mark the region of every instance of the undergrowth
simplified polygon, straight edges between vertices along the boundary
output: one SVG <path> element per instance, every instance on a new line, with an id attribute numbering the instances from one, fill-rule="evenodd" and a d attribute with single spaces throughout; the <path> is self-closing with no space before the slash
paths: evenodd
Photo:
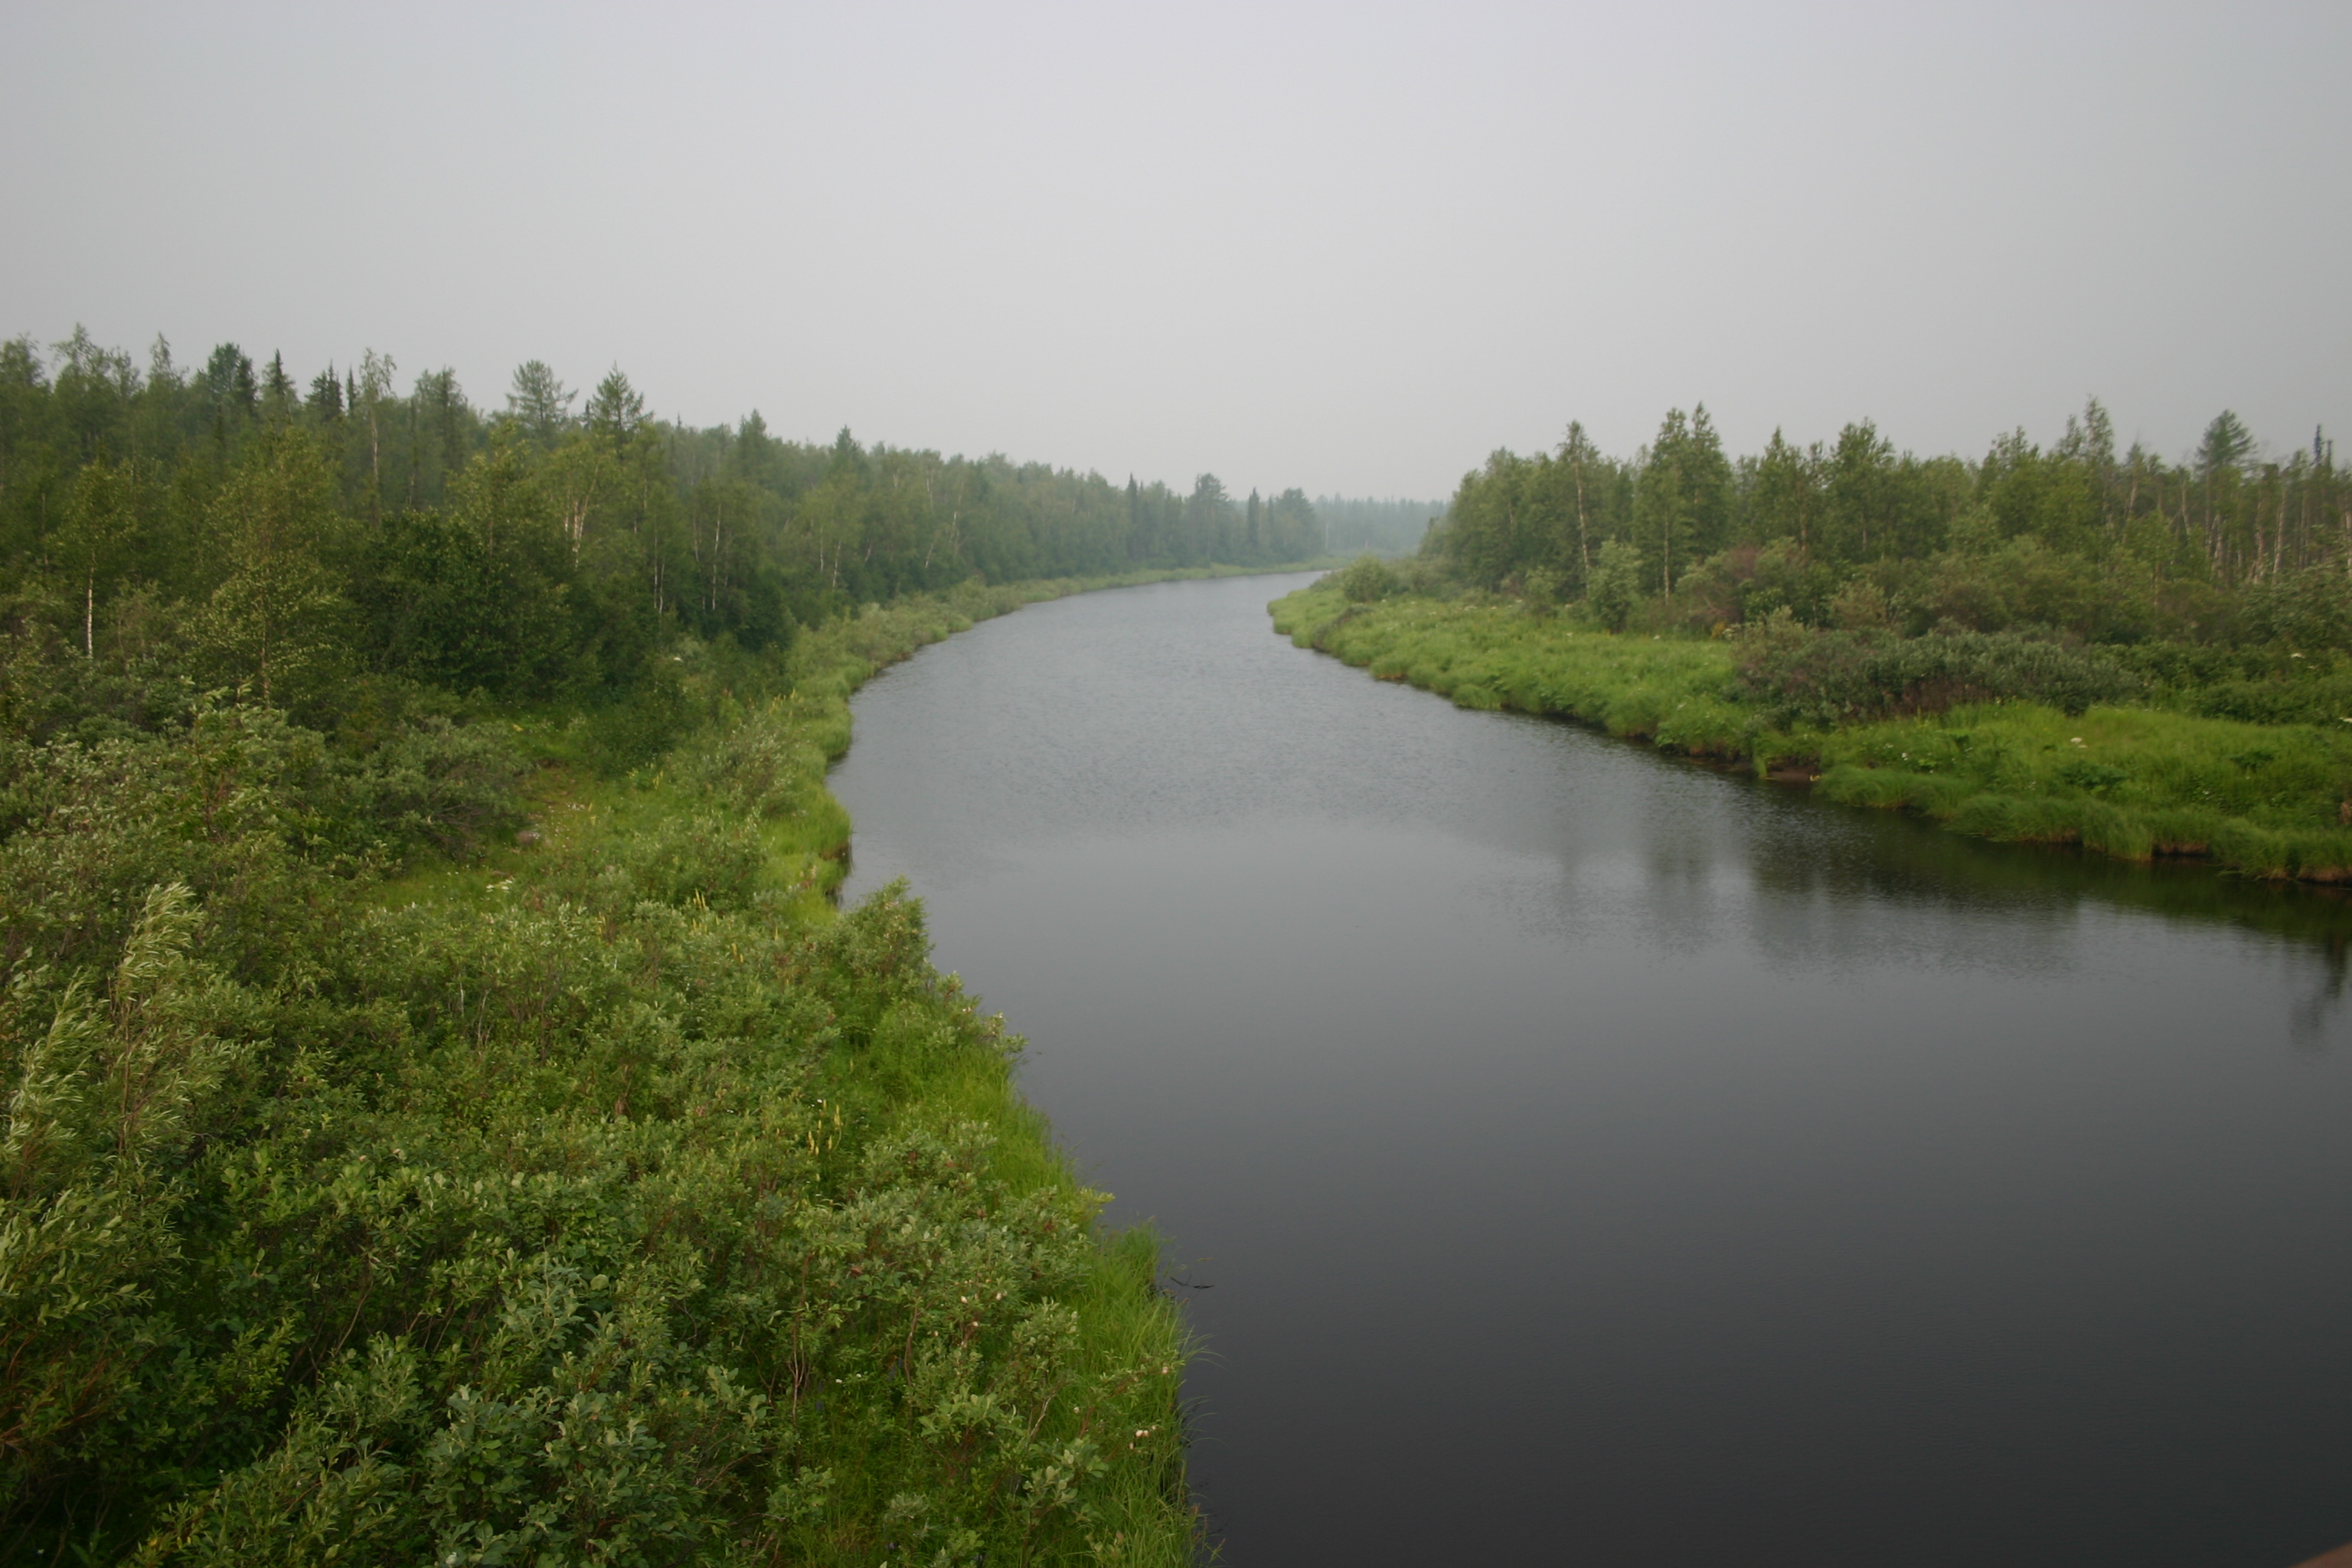
<path id="1" fill-rule="evenodd" d="M 1195 1552 L 1179 1394 L 1187 1346 L 1148 1230 L 1112 1235 L 1012 1079 L 1019 1041 L 930 963 L 919 903 L 900 885 L 834 913 L 848 826 L 823 775 L 848 742 L 848 695 L 877 668 L 978 619 L 1084 584 L 978 587 L 891 605 L 809 632 L 767 680 L 689 647 L 677 659 L 677 704 L 693 721 L 659 754 L 630 756 L 577 714 L 477 721 L 436 752 L 352 774 L 275 713 L 226 707 L 184 731 L 11 757 L 0 868 L 0 1063 L 10 1076 L 0 1221 L 0 1550 L 15 1560 L 182 1563 L 1186 1563 Z"/>

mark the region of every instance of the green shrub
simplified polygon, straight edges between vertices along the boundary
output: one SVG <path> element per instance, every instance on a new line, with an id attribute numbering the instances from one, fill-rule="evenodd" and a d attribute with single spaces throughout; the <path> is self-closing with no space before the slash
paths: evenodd
<path id="1" fill-rule="evenodd" d="M 348 781 L 341 790 L 352 816 L 396 841 L 458 860 L 473 857 L 494 834 L 511 829 L 520 818 L 519 789 L 526 766 L 499 724 L 457 725 L 443 718 L 427 717 L 405 725 L 374 751 L 343 765 Z"/>
<path id="2" fill-rule="evenodd" d="M 1773 727 L 1827 726 L 1889 714 L 1933 714 L 1960 704 L 2020 700 L 2043 702 L 2071 713 L 2123 697 L 2137 684 L 2123 665 L 2102 654 L 2011 634 L 1945 633 L 1910 639 L 1867 632 L 1833 632 L 1755 641 L 1738 669 L 1740 688 Z"/>
<path id="3" fill-rule="evenodd" d="M 822 775 L 826 755 L 824 746 L 813 742 L 806 729 L 794 721 L 794 710 L 782 701 L 772 700 L 709 733 L 678 758 L 679 770 L 693 785 L 731 809 L 753 816 L 769 816 L 786 807 L 810 775 Z"/>
<path id="4" fill-rule="evenodd" d="M 2184 704 L 2194 713 L 2261 724 L 2338 724 L 2352 715 L 2352 668 L 2321 666 L 2307 675 L 2282 673 L 2266 678 L 2223 680 L 2187 691 Z"/>
<path id="5" fill-rule="evenodd" d="M 2287 573 L 2247 590 L 2237 629 L 2242 640 L 2252 643 L 2276 643 L 2305 651 L 2352 648 L 2352 579 L 2341 566 L 2330 565 Z"/>
<path id="6" fill-rule="evenodd" d="M 1601 546 L 1591 574 L 1585 602 L 1588 611 L 1606 630 L 1622 631 L 1641 596 L 1642 561 L 1639 548 L 1627 540 L 1610 540 Z"/>
<path id="7" fill-rule="evenodd" d="M 589 713 L 586 727 L 586 759 L 600 773 L 611 778 L 649 763 L 671 749 L 696 720 L 693 704 L 684 685 L 675 674 L 658 668 Z"/>
<path id="8" fill-rule="evenodd" d="M 1343 596 L 1350 603 L 1371 603 L 1390 596 L 1400 591 L 1401 584 L 1395 572 L 1379 557 L 1368 553 L 1360 556 L 1338 574 L 1339 584 Z"/>

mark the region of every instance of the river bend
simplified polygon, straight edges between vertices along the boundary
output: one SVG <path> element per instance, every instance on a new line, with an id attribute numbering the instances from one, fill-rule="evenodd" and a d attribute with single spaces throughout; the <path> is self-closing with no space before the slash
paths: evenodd
<path id="1" fill-rule="evenodd" d="M 1548 721 L 1460 710 L 1273 637 L 1263 605 L 1307 579 L 1260 576 L 1096 593 L 1029 608 L 926 650 L 866 686 L 834 787 L 856 823 L 850 897 L 905 875 L 928 904 L 938 955 L 1031 1040 L 1022 1081 L 1122 1222 L 1155 1217 L 1209 1355 L 1194 1370 L 1196 1491 L 1230 1563 L 2018 1564 L 2279 1568 L 2352 1537 L 2352 1036 L 2341 995 L 2349 921 L 2336 900 L 1964 841 L 1905 817 L 1845 810 Z"/>

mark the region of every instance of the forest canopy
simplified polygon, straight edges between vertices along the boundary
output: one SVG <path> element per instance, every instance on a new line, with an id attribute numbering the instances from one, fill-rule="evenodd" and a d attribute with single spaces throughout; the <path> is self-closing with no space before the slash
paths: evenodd
<path id="1" fill-rule="evenodd" d="M 778 438 L 755 411 L 731 426 L 693 428 L 652 416 L 644 395 L 616 367 L 583 397 L 537 360 L 518 368 L 499 406 L 477 405 L 446 368 L 402 380 L 394 358 L 373 351 L 306 377 L 226 343 L 189 368 L 159 336 L 142 366 L 79 330 L 47 351 L 26 336 L 0 344 L 0 586 L 14 630 L 38 628 L 94 663 L 172 645 L 194 678 L 299 708 L 357 673 L 525 700 L 629 686 L 672 634 L 765 649 L 844 609 L 978 578 L 996 582 L 1209 564 L 1277 565 L 1322 552 L 1322 527 L 1301 490 L 1235 498 L 1210 473 L 1183 490 L 996 456 L 971 458 L 859 442 L 845 428 L 828 445 Z"/>
<path id="2" fill-rule="evenodd" d="M 1867 419 L 1846 426 L 1832 442 L 1796 446 L 1777 430 L 1760 453 L 1728 456 L 1704 405 L 1669 412 L 1650 443 L 1627 458 L 1601 453 L 1577 422 L 1554 451 L 1524 457 L 1501 449 L 1464 479 L 1426 552 L 1470 584 L 1589 603 L 1602 620 L 1621 626 L 1638 613 L 1696 630 L 1740 625 L 1784 609 L 1799 623 L 1853 630 L 2034 630 L 2105 643 L 2294 638 L 2341 644 L 2352 631 L 2340 585 L 2352 561 L 2352 491 L 2323 432 L 2283 453 L 2264 450 L 2234 412 L 2215 416 L 2193 453 L 2169 460 L 2137 443 L 2119 452 L 2110 415 L 2095 398 L 2047 447 L 2015 430 L 1974 458 L 1902 452 Z"/>

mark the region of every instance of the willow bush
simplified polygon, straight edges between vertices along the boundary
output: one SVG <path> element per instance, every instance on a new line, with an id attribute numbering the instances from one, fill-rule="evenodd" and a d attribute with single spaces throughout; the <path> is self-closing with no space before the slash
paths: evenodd
<path id="1" fill-rule="evenodd" d="M 1019 1042 L 930 962 L 919 903 L 896 886 L 836 916 L 825 902 L 847 826 L 822 776 L 847 740 L 846 692 L 878 666 L 1036 591 L 973 589 L 810 630 L 760 690 L 724 658 L 680 648 L 677 700 L 697 721 L 682 746 L 598 784 L 595 723 L 558 713 L 391 721 L 363 758 L 265 708 L 200 700 L 179 723 L 97 742 L 17 732 L 0 784 L 0 1067 L 7 1092 L 0 1169 L 0 1547 L 16 1560 L 174 1563 L 1185 1563 L 1192 1551 L 1179 1396 L 1185 1347 L 1149 1232 L 1111 1235 L 1011 1081 Z"/>
<path id="2" fill-rule="evenodd" d="M 1818 728 L 1894 714 L 1936 713 L 1963 704 L 2021 700 L 2040 702 L 2076 715 L 2095 703 L 2112 703 L 2133 692 L 2138 684 L 2123 664 L 2099 651 L 2012 633 L 1939 632 L 1910 639 L 1879 632 L 1801 632 L 1771 637 L 1768 622 L 1745 639 L 1738 673 L 1743 698 L 1754 705 L 1764 723 L 1775 729 Z"/>

